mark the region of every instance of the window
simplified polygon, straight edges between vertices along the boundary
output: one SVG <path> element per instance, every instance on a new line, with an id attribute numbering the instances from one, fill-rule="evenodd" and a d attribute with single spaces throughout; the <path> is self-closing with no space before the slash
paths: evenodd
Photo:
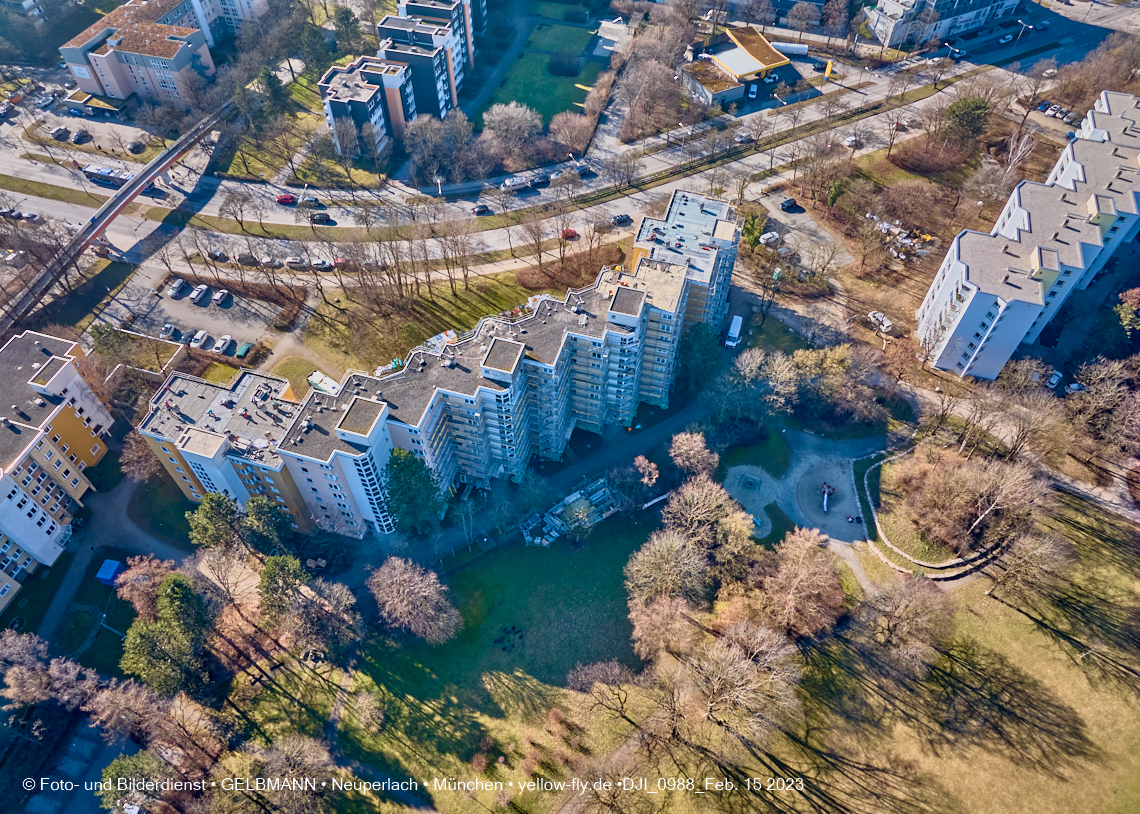
<path id="1" fill-rule="evenodd" d="M 76 488 L 79 484 L 79 480 L 78 478 L 74 478 L 70 483 L 71 487 Z"/>
<path id="2" fill-rule="evenodd" d="M 57 434 L 52 437 L 52 442 L 53 444 L 57 444 L 61 441 L 61 436 Z"/>
<path id="3" fill-rule="evenodd" d="M 63 460 L 61 459 L 57 460 L 53 466 L 53 470 L 58 471 L 62 465 L 63 464 Z"/>
<path id="4" fill-rule="evenodd" d="M 48 450 L 44 455 L 45 461 L 50 461 L 54 456 L 54 451 Z"/>
<path id="5" fill-rule="evenodd" d="M 80 462 L 77 466 L 78 471 L 82 472 L 87 466 L 88 465 L 84 462 Z M 74 456 L 72 456 L 72 460 L 74 460 Z"/>
<path id="6" fill-rule="evenodd" d="M 91 449 L 91 454 L 95 455 L 99 453 L 101 449 L 101 448 L 99 444 L 95 444 Z"/>
<path id="7" fill-rule="evenodd" d="M 182 468 L 178 467 L 176 467 L 176 471 L 179 473 L 184 473 L 184 471 Z"/>
<path id="8" fill-rule="evenodd" d="M 61 448 L 61 452 L 66 453 L 68 452 L 70 448 L 68 444 L 63 444 Z"/>

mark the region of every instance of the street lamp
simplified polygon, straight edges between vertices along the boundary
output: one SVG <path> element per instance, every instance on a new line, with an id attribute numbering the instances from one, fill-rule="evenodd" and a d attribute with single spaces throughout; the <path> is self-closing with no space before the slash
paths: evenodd
<path id="1" fill-rule="evenodd" d="M 439 197 L 442 197 L 442 189 L 441 187 L 442 181 L 441 177 L 435 175 L 434 179 L 437 184 L 437 193 Z"/>
<path id="2" fill-rule="evenodd" d="M 1024 22 L 1020 19 L 1015 20 L 1022 26 L 1014 42 L 1015 46 L 1027 28 L 1032 30 L 1033 26 Z M 1090 6 L 1091 9 L 1091 3 Z"/>

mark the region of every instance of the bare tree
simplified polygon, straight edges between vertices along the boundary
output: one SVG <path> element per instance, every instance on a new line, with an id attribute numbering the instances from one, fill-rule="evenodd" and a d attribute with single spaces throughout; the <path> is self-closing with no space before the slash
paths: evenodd
<path id="1" fill-rule="evenodd" d="M 624 570 L 626 587 L 632 599 L 646 605 L 661 597 L 677 597 L 699 602 L 703 599 L 708 580 L 708 560 L 706 555 L 681 532 L 667 528 L 653 533 L 642 547 L 632 555 Z"/>
<path id="2" fill-rule="evenodd" d="M 716 522 L 728 515 L 736 504 L 721 485 L 715 482 L 706 474 L 699 474 L 686 481 L 671 494 L 662 515 L 666 528 L 678 531 L 690 540 L 694 541 L 707 548 L 711 543 Z"/>
<path id="3" fill-rule="evenodd" d="M 157 591 L 165 578 L 176 566 L 173 560 L 160 560 L 149 554 L 127 557 L 127 568 L 116 579 L 116 588 L 119 598 L 130 603 L 140 618 L 151 619 L 155 618 L 157 599 Z"/>
<path id="4" fill-rule="evenodd" d="M 879 595 L 861 607 L 859 617 L 863 635 L 886 652 L 890 660 L 907 671 L 923 671 L 937 655 L 936 646 L 950 634 L 954 612 L 944 592 L 930 578 L 917 574 L 904 577 L 899 585 Z"/>
<path id="5" fill-rule="evenodd" d="M 693 609 L 691 603 L 684 598 L 662 596 L 646 605 L 633 598 L 629 603 L 629 617 L 633 627 L 632 639 L 635 653 L 644 661 L 655 661 L 664 651 L 677 657 L 692 650 L 701 630 L 688 618 Z"/>
<path id="6" fill-rule="evenodd" d="M 796 528 L 776 547 L 777 571 L 763 581 L 764 603 L 769 616 L 778 627 L 798 636 L 811 636 L 830 629 L 843 611 L 844 596 L 833 562 L 825 550 L 828 538 L 815 529 Z"/>
<path id="7" fill-rule="evenodd" d="M 126 476 L 138 482 L 146 481 L 159 475 L 163 470 L 162 464 L 141 435 L 135 431 L 131 431 L 124 440 L 122 453 L 119 460 L 121 469 Z"/>
<path id="8" fill-rule="evenodd" d="M 985 594 L 990 597 L 997 590 L 1011 597 L 1023 599 L 1053 586 L 1056 582 L 1076 561 L 1075 552 L 1071 544 L 1057 533 L 1042 535 L 1030 532 L 1015 537 L 986 572 L 993 582 Z"/>
<path id="9" fill-rule="evenodd" d="M 794 30 L 799 32 L 798 42 L 802 42 L 803 31 L 817 26 L 820 18 L 820 9 L 815 4 L 801 0 L 792 7 L 787 16 L 788 25 Z"/>
<path id="10" fill-rule="evenodd" d="M 719 457 L 716 453 L 709 450 L 703 432 L 681 432 L 673 436 L 670 447 L 670 456 L 674 464 L 688 475 L 704 474 L 711 475 L 716 469 L 719 463 Z"/>
<path id="11" fill-rule="evenodd" d="M 404 629 L 432 644 L 439 644 L 453 637 L 462 623 L 462 617 L 447 598 L 447 588 L 441 583 L 437 574 L 405 559 L 390 557 L 368 578 L 368 586 L 378 604 L 381 618 L 390 627 Z"/>
<path id="12" fill-rule="evenodd" d="M 523 217 L 521 228 L 525 241 L 537 261 L 540 271 L 543 266 L 544 243 L 548 236 L 546 215 L 538 211 L 529 211 Z"/>

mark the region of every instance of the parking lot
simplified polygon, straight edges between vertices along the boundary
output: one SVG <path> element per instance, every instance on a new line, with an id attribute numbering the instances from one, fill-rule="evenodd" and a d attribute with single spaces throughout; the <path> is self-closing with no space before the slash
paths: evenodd
<path id="1" fill-rule="evenodd" d="M 219 305 L 211 300 L 218 287 L 212 285 L 207 296 L 198 303 L 191 302 L 189 295 L 193 286 L 188 287 L 177 297 L 170 297 L 165 289 L 155 296 L 149 292 L 131 292 L 129 286 L 115 298 L 138 297 L 143 308 L 135 310 L 137 315 L 131 330 L 157 337 L 164 324 L 169 323 L 175 326 L 174 341 L 180 341 L 185 335 L 187 343 L 196 330 L 205 329 L 210 336 L 203 348 L 209 351 L 215 340 L 224 335 L 231 335 L 234 341 L 224 355 L 232 356 L 241 344 L 254 342 L 267 333 L 279 310 L 279 306 L 230 295 Z"/>
<path id="2" fill-rule="evenodd" d="M 836 245 L 842 250 L 836 265 L 841 266 L 854 262 L 854 258 L 833 239 L 828 232 L 820 227 L 805 205 L 811 206 L 810 200 L 801 202 L 796 197 L 794 188 L 790 187 L 786 190 L 765 193 L 757 200 L 769 212 L 769 218 L 764 231 L 777 231 L 782 235 L 784 245 L 793 246 L 802 251 L 812 244 Z M 797 204 L 788 211 L 780 209 L 780 202 L 789 197 L 796 200 Z"/>

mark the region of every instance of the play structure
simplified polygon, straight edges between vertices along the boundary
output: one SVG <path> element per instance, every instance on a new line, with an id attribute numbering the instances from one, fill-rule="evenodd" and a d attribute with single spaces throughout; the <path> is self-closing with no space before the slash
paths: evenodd
<path id="1" fill-rule="evenodd" d="M 823 510 L 826 514 L 828 510 L 828 500 L 830 495 L 834 494 L 836 488 L 825 482 L 821 485 L 821 493 Z"/>

